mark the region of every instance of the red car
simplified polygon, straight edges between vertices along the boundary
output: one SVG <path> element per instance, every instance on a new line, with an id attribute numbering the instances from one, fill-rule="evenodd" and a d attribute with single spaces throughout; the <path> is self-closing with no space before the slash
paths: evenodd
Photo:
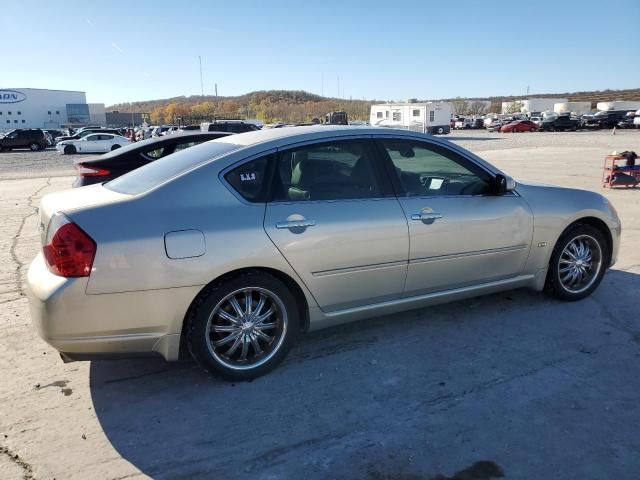
<path id="1" fill-rule="evenodd" d="M 513 133 L 520 132 L 530 132 L 535 131 L 539 128 L 534 122 L 527 120 L 518 120 L 502 126 L 500 131 L 504 133 L 509 133 L 509 132 Z"/>

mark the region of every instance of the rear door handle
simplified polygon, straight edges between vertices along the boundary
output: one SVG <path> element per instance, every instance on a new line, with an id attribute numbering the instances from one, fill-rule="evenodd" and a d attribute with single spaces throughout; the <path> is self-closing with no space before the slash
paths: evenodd
<path id="1" fill-rule="evenodd" d="M 276 228 L 280 229 L 303 228 L 315 226 L 316 224 L 315 220 L 308 220 L 300 220 L 282 221 L 276 223 Z"/>
<path id="2" fill-rule="evenodd" d="M 413 214 L 411 215 L 411 219 L 417 221 L 427 221 L 431 220 L 432 221 L 443 218 L 442 214 L 433 212 L 431 213 L 423 213 Z"/>

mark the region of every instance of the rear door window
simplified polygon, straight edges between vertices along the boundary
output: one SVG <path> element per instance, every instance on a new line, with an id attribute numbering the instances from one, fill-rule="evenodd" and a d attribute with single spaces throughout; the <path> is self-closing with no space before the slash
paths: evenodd
<path id="1" fill-rule="evenodd" d="M 256 203 L 262 203 L 266 202 L 268 186 L 267 178 L 269 162 L 273 157 L 273 155 L 267 155 L 245 163 L 227 173 L 224 178 L 235 191 L 244 199 L 249 202 Z"/>
<path id="2" fill-rule="evenodd" d="M 376 198 L 383 196 L 383 183 L 377 167 L 375 153 L 368 142 L 362 141 L 344 140 L 311 145 L 285 151 L 280 154 L 275 175 L 273 201 L 307 201 Z"/>

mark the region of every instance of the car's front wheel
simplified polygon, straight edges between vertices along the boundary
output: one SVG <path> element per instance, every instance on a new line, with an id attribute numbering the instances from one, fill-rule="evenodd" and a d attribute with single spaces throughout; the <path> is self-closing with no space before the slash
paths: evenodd
<path id="1" fill-rule="evenodd" d="M 573 301 L 582 299 L 590 295 L 599 285 L 607 268 L 607 264 L 609 257 L 608 245 L 601 231 L 590 225 L 582 224 L 576 224 L 568 229 L 559 239 L 553 251 L 549 266 L 546 283 L 546 292 L 559 299 Z"/>
<path id="2" fill-rule="evenodd" d="M 187 321 L 187 341 L 191 354 L 205 370 L 230 380 L 249 380 L 267 373 L 282 361 L 297 339 L 300 329 L 299 315 L 296 300 L 285 284 L 273 276 L 264 272 L 250 271 L 209 286 L 200 296 L 192 308 Z"/>
<path id="3" fill-rule="evenodd" d="M 111 147 L 111 151 L 117 150 L 117 149 L 121 148 L 121 146 L 117 144 L 116 144 Z"/>

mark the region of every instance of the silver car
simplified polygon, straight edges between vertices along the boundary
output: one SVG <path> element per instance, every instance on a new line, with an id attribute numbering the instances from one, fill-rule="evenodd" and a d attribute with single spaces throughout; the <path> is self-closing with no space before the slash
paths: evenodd
<path id="1" fill-rule="evenodd" d="M 602 195 L 586 191 L 519 183 L 468 151 L 445 140 L 409 131 L 377 128 L 316 126 L 265 130 L 220 138 L 166 157 L 105 184 L 45 195 L 39 210 L 43 250 L 31 264 L 28 275 L 31 315 L 40 335 L 69 361 L 145 353 L 160 353 L 168 362 L 190 353 L 206 370 L 230 379 L 250 379 L 268 372 L 283 359 L 303 331 L 518 287 L 544 290 L 563 300 L 580 300 L 593 292 L 617 256 L 621 227 L 616 211 Z"/>

